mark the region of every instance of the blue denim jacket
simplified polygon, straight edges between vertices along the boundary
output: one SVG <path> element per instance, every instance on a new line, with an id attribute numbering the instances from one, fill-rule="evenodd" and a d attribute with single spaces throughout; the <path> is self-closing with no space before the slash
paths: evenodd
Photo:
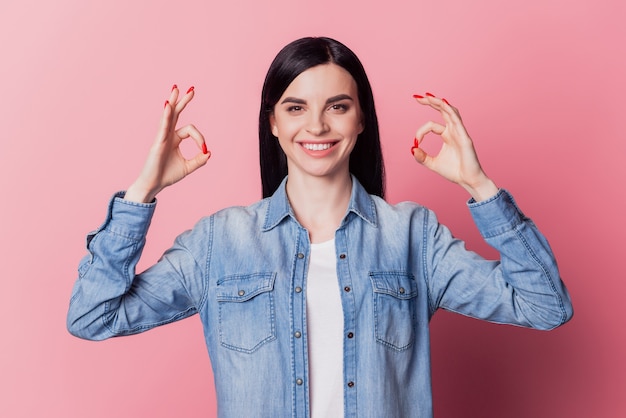
<path id="1" fill-rule="evenodd" d="M 306 309 L 307 273 L 310 248 L 308 232 L 298 223 L 289 204 L 284 181 L 273 196 L 246 207 L 228 208 L 200 220 L 194 228 L 180 235 L 159 262 L 139 275 L 135 273 L 155 205 L 125 202 L 120 193 L 112 199 L 105 224 L 88 236 L 88 254 L 81 262 L 68 313 L 68 330 L 78 337 L 97 340 L 140 332 L 199 313 L 213 369 L 220 417 L 309 417 Z M 572 316 L 572 306 L 548 243 L 531 221 L 520 212 L 510 195 L 504 189 L 488 201 L 467 203 L 484 240 L 501 252 L 501 261 L 488 261 L 469 251 L 440 224 L 432 212 L 414 203 L 391 204 L 369 195 L 354 177 L 349 209 L 335 235 L 337 271 L 344 321 L 343 357 L 344 393 L 344 417 L 432 417 L 432 408 L 428 322 L 439 307 L 484 320 L 549 330 L 566 322 Z"/>

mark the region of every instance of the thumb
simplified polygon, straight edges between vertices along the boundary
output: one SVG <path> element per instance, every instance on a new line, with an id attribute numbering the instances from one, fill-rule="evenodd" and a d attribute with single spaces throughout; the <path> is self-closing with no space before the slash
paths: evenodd
<path id="1" fill-rule="evenodd" d="M 414 148 L 413 151 L 413 155 L 415 160 L 419 163 L 429 168 L 430 168 L 430 164 L 432 160 L 432 156 L 431 158 L 425 151 L 420 148 Z"/>
<path id="2" fill-rule="evenodd" d="M 189 174 L 193 172 L 206 164 L 211 156 L 210 150 L 205 153 L 198 153 L 195 157 L 191 159 L 186 161 L 187 169 Z"/>

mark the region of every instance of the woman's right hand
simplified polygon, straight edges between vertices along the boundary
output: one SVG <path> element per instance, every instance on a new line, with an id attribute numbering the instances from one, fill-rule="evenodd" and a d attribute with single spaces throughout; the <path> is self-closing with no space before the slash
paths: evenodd
<path id="1" fill-rule="evenodd" d="M 202 166 L 206 164 L 211 154 L 207 149 L 203 135 L 192 125 L 188 125 L 176 130 L 176 124 L 181 113 L 194 96 L 193 86 L 180 98 L 178 89 L 175 84 L 171 92 L 169 100 L 165 104 L 159 130 L 140 175 L 126 192 L 124 199 L 131 201 L 146 203 L 153 201 L 157 194 L 166 187 L 179 181 Z M 194 158 L 186 160 L 180 149 L 181 141 L 191 137 L 201 151 Z"/>

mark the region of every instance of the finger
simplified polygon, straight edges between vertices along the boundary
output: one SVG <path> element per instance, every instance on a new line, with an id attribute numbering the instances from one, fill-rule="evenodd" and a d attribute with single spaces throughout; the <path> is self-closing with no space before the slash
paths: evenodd
<path id="1" fill-rule="evenodd" d="M 196 154 L 194 158 L 185 161 L 186 169 L 188 174 L 205 165 L 211 156 L 211 152 L 207 149 L 204 137 L 200 131 L 193 125 L 187 125 L 176 132 L 181 141 L 187 138 L 192 138 L 201 150 L 201 153 Z"/>
<path id="2" fill-rule="evenodd" d="M 421 142 L 426 135 L 431 132 L 441 136 L 445 130 L 446 126 L 440 124 L 432 121 L 428 121 L 417 129 L 415 136 L 418 141 L 418 143 Z"/>
<path id="3" fill-rule="evenodd" d="M 457 108 L 453 106 L 443 97 L 440 104 L 440 111 L 445 121 L 449 124 L 462 125 L 463 123 L 459 112 Z"/>
<path id="4" fill-rule="evenodd" d="M 166 141 L 169 135 L 171 129 L 172 123 L 172 108 L 171 104 L 169 100 L 167 100 L 164 105 L 163 111 L 159 126 L 155 140 L 155 143 L 161 143 Z"/>
<path id="5" fill-rule="evenodd" d="M 175 105 L 177 103 L 179 95 L 179 90 L 177 85 L 175 83 L 172 87 L 170 94 L 169 101 L 172 105 Z"/>
<path id="6" fill-rule="evenodd" d="M 186 93 L 181 96 L 179 102 L 171 102 L 176 104 L 173 107 L 174 112 L 173 113 L 173 124 L 175 125 L 178 121 L 180 115 L 187 105 L 194 97 L 194 88 L 193 86 L 188 89 Z"/>
<path id="7" fill-rule="evenodd" d="M 425 95 L 413 95 L 417 102 L 423 105 L 429 106 L 441 113 L 446 123 L 462 123 L 461 118 L 457 108 L 451 105 L 448 100 L 444 98 L 440 98 L 431 93 L 425 93 Z"/>
<path id="8" fill-rule="evenodd" d="M 170 131 L 175 125 L 175 121 L 173 117 L 173 104 L 175 104 L 178 99 L 179 92 L 176 83 L 172 87 L 168 100 L 166 100 L 159 128 L 156 139 L 157 142 L 163 142 L 167 140 Z"/>
<path id="9" fill-rule="evenodd" d="M 182 128 L 178 129 L 176 133 L 180 140 L 181 141 L 187 138 L 191 137 L 197 145 L 200 150 L 205 151 L 206 147 L 205 139 L 201 132 L 193 125 L 187 125 Z"/>
<path id="10" fill-rule="evenodd" d="M 451 105 L 446 99 L 437 97 L 430 93 L 426 93 L 425 96 L 415 95 L 414 96 L 419 103 L 423 105 L 427 105 L 439 111 L 443 118 L 446 126 L 447 133 L 442 134 L 442 138 L 445 143 L 449 143 L 456 142 L 460 144 L 471 142 L 471 140 L 464 125 L 459 112 L 457 108 Z"/>
<path id="11" fill-rule="evenodd" d="M 193 99 L 195 93 L 195 89 L 192 85 L 187 91 L 187 92 L 180 97 L 180 101 L 177 102 L 175 108 L 177 115 L 181 113 L 185 108 L 189 102 Z"/>

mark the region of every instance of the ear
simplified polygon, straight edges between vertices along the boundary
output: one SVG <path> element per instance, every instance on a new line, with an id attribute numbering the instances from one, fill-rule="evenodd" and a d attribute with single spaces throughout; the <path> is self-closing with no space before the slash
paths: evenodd
<path id="1" fill-rule="evenodd" d="M 364 121 L 363 123 L 364 118 L 362 114 L 361 113 L 361 117 L 359 121 L 359 132 L 357 133 L 361 134 L 364 130 Z"/>
<path id="2" fill-rule="evenodd" d="M 271 129 L 272 135 L 275 135 L 273 136 L 278 137 L 278 129 L 276 125 L 274 114 L 273 113 L 269 115 L 269 121 Z"/>

